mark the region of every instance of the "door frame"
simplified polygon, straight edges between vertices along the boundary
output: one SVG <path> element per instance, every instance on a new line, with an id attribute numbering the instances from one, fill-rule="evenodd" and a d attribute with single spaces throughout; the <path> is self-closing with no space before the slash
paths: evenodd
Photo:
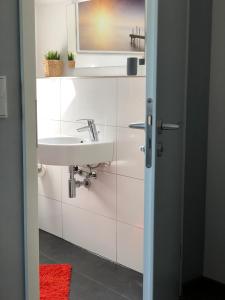
<path id="1" fill-rule="evenodd" d="M 153 159 L 151 168 L 145 167 L 145 175 L 144 184 L 145 188 L 144 195 L 145 193 L 144 208 L 144 270 L 143 293 L 143 300 L 153 300 L 154 294 L 154 246 L 154 235 L 155 203 L 153 197 L 155 186 L 155 179 L 154 175 L 155 167 L 155 159 Z M 156 99 L 157 81 L 157 69 L 158 25 L 158 0 L 146 0 L 147 5 L 146 6 L 146 111 L 147 109 L 147 98 Z M 156 121 L 153 119 L 152 126 L 152 141 L 156 140 Z M 156 115 L 156 101 L 153 101 L 152 106 L 152 115 Z M 156 155 L 155 143 L 152 143 L 152 158 Z M 149 61 L 154 63 L 150 66 Z"/>
<path id="2" fill-rule="evenodd" d="M 37 170 L 37 123 L 36 86 L 35 27 L 35 0 L 19 0 L 20 32 L 20 47 L 21 77 L 22 111 L 23 141 L 23 176 L 24 220 L 24 241 L 25 283 L 25 300 L 39 300 L 39 260 L 38 207 Z M 145 180 L 149 180 L 147 186 L 145 183 L 145 216 L 144 239 L 144 273 L 143 300 L 153 300 L 153 261 L 154 213 L 154 203 L 153 199 L 149 199 L 150 194 L 149 186 L 154 186 L 154 176 L 151 176 L 151 169 L 145 169 Z M 158 10 L 158 0 L 146 0 L 149 23 L 151 30 L 148 31 L 147 40 L 148 47 L 152 45 L 147 53 L 155 63 L 155 67 L 148 70 L 150 75 L 146 79 L 150 82 L 148 85 L 152 97 L 155 98 L 155 94 L 151 92 L 156 90 L 156 73 L 157 43 L 157 26 L 152 25 L 157 24 Z"/>
<path id="3" fill-rule="evenodd" d="M 24 254 L 25 290 L 25 300 L 39 300 L 39 247 L 38 224 L 38 200 L 37 177 L 37 138 L 36 105 L 36 88 L 35 43 L 35 19 L 34 0 L 19 0 L 19 18 L 20 22 L 19 26 L 20 34 L 20 58 L 21 80 L 22 114 L 23 153 L 23 186 L 24 220 Z"/>

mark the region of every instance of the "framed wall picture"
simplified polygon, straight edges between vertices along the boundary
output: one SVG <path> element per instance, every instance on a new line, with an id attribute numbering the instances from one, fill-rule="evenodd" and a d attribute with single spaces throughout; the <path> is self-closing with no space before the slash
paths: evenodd
<path id="1" fill-rule="evenodd" d="M 77 52 L 98 52 L 121 53 L 144 52 L 145 44 L 145 0 L 78 0 L 76 9 L 77 29 Z"/>

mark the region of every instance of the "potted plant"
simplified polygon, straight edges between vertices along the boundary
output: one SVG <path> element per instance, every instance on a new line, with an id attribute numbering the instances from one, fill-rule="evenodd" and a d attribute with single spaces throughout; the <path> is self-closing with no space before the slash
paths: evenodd
<path id="1" fill-rule="evenodd" d="M 50 51 L 45 55 L 44 66 L 44 70 L 45 76 L 50 77 L 58 77 L 63 75 L 63 62 L 64 61 L 60 60 L 60 53 L 59 53 L 56 51 Z"/>
<path id="2" fill-rule="evenodd" d="M 68 52 L 68 67 L 71 68 L 75 68 L 75 54 L 72 52 Z"/>

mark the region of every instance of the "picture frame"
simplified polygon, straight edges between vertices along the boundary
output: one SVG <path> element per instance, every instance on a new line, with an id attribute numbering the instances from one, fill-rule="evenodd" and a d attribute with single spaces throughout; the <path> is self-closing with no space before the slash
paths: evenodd
<path id="1" fill-rule="evenodd" d="M 126 15 L 129 15 L 129 7 L 133 14 L 130 18 L 134 17 L 135 11 L 135 6 L 139 6 L 137 16 L 139 26 L 133 24 L 132 20 L 126 19 L 126 24 L 122 25 L 123 19 L 122 13 L 120 13 L 121 5 L 121 0 L 78 0 L 76 3 L 76 44 L 78 53 L 88 53 L 121 54 L 143 54 L 145 51 L 145 0 L 124 0 L 122 5 L 127 6 Z M 113 7 L 112 12 L 108 9 L 107 12 L 107 1 Z M 119 27 L 117 22 L 118 20 L 123 28 L 123 33 Z M 120 41 L 114 37 L 118 35 L 120 37 Z M 111 34 L 106 35 L 109 31 Z"/>

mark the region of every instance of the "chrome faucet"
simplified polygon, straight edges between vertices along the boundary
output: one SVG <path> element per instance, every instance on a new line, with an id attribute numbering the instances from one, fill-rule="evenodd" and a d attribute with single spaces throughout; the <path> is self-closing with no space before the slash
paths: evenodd
<path id="1" fill-rule="evenodd" d="M 89 131 L 90 137 L 92 142 L 93 141 L 98 141 L 98 132 L 96 128 L 95 121 L 92 119 L 80 119 L 76 121 L 87 121 L 88 125 L 77 129 L 78 132 Z"/>

